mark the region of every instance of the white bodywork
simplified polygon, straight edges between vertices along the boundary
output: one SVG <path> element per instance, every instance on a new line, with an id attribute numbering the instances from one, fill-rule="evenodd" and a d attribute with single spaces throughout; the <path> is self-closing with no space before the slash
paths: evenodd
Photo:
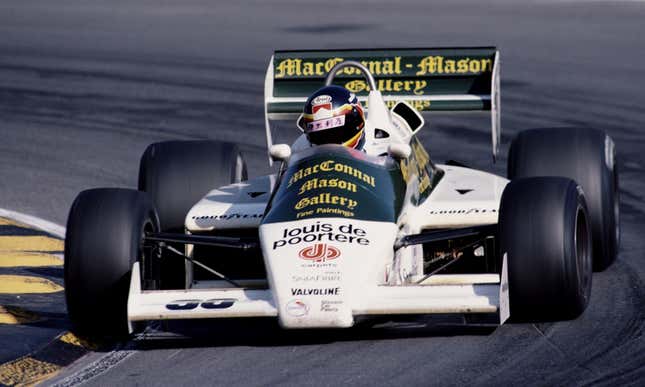
<path id="1" fill-rule="evenodd" d="M 501 277 L 495 274 L 435 275 L 419 284 L 412 284 L 423 275 L 421 267 L 423 259 L 421 246 L 412 246 L 400 249 L 395 256 L 392 247 L 400 228 L 409 234 L 435 228 L 439 229 L 497 223 L 500 197 L 508 180 L 491 174 L 460 167 L 439 165 L 446 173 L 428 199 L 420 207 L 408 207 L 401 215 L 399 225 L 339 218 L 327 218 L 260 225 L 268 193 L 252 197 L 248 193 L 270 192 L 275 182 L 275 176 L 266 176 L 213 190 L 192 208 L 186 218 L 187 232 L 201 233 L 218 229 L 259 228 L 268 276 L 265 290 L 233 288 L 224 281 L 193 282 L 188 290 L 164 291 L 141 291 L 138 263 L 134 266 L 128 306 L 129 321 L 171 319 L 250 317 L 277 317 L 284 328 L 327 327 L 348 327 L 353 325 L 355 315 L 366 315 L 452 313 L 500 313 L 500 323 L 508 317 L 507 287 L 502 297 Z M 326 262 L 312 262 L 298 258 L 300 251 L 316 243 L 303 243 L 274 247 L 290 230 L 311 228 L 314 224 L 328 224 L 336 234 L 347 234 L 349 225 L 370 242 L 366 245 L 343 242 L 315 241 L 339 250 L 340 256 Z M 168 305 L 183 304 L 186 308 L 169 309 Z"/>
<path id="2" fill-rule="evenodd" d="M 500 199 L 507 180 L 491 174 L 462 167 L 438 165 L 445 173 L 428 198 L 419 207 L 408 203 L 403 208 L 397 223 L 376 222 L 347 218 L 324 218 L 262 224 L 262 218 L 271 193 L 276 183 L 276 175 L 256 178 L 212 190 L 188 212 L 185 223 L 187 233 L 207 233 L 214 230 L 259 228 L 261 246 L 268 279 L 260 284 L 241 281 L 248 288 L 235 288 L 223 281 L 193 281 L 189 272 L 186 290 L 141 291 L 139 264 L 134 264 L 127 311 L 129 322 L 156 319 L 255 317 L 277 317 L 284 328 L 351 327 L 357 315 L 452 313 L 499 313 L 501 324 L 508 316 L 508 288 L 506 284 L 506 259 L 503 260 L 502 274 L 436 275 L 419 282 L 423 275 L 423 250 L 419 245 L 393 250 L 394 243 L 400 237 L 430 229 L 440 229 L 497 223 Z M 370 109 L 366 128 L 368 153 L 378 155 L 386 152 L 388 143 L 395 142 L 408 143 L 412 134 L 401 130 L 402 125 L 395 125 L 379 91 L 371 91 L 368 98 Z M 390 138 L 376 139 L 373 132 L 376 127 L 389 128 Z M 186 250 L 189 256 L 192 250 L 190 244 Z"/>

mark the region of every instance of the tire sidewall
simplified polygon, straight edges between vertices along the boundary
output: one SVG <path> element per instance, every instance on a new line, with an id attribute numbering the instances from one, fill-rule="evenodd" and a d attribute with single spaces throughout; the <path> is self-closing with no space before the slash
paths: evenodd
<path id="1" fill-rule="evenodd" d="M 65 244 L 65 294 L 68 307 L 68 313 L 76 331 L 82 334 L 100 336 L 121 336 L 127 333 L 127 304 L 132 265 L 143 258 L 143 235 L 147 227 L 151 232 L 159 229 L 157 217 L 151 202 L 145 193 L 132 190 L 108 189 L 96 189 L 81 192 L 71 207 L 67 225 L 67 234 Z"/>
<path id="2" fill-rule="evenodd" d="M 615 259 L 619 248 L 620 232 L 620 217 L 618 209 L 619 194 L 618 189 L 618 174 L 613 140 L 602 131 L 588 128 L 541 128 L 521 131 L 511 144 L 508 161 L 508 176 L 511 180 L 522 177 L 543 176 L 560 176 L 569 178 L 581 185 L 585 194 L 589 222 L 593 238 L 593 266 L 596 271 L 605 270 Z"/>
<path id="3" fill-rule="evenodd" d="M 576 229 L 578 216 L 587 219 L 587 214 L 583 191 L 570 179 L 555 177 L 535 177 L 519 179 L 508 184 L 502 196 L 500 208 L 499 234 L 500 238 L 500 256 L 507 253 L 511 318 L 515 321 L 534 321 L 567 319 L 575 317 L 584 311 L 588 303 L 591 284 L 591 257 L 589 248 L 583 265 L 578 264 L 576 245 Z M 589 230 L 587 227 L 587 245 L 590 246 Z"/>

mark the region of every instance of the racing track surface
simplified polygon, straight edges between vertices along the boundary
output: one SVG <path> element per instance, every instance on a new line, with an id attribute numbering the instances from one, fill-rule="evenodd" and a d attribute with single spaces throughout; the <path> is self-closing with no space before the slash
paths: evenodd
<path id="1" fill-rule="evenodd" d="M 454 158 L 478 168 L 505 173 L 506 152 L 513 134 L 525 128 L 554 125 L 587 125 L 605 129 L 617 142 L 621 180 L 622 248 L 617 262 L 605 272 L 594 275 L 591 305 L 582 317 L 570 322 L 505 325 L 495 330 L 467 329 L 431 320 L 426 327 L 388 327 L 356 331 L 280 333 L 265 325 L 248 331 L 236 326 L 208 331 L 208 326 L 195 324 L 200 333 L 191 339 L 162 339 L 131 343 L 124 359 L 91 381 L 99 385 L 339 385 L 460 385 L 468 382 L 478 385 L 602 385 L 645 384 L 645 244 L 641 235 L 645 229 L 645 108 L 645 47 L 643 43 L 645 3 L 532 2 L 528 4 L 449 1 L 444 3 L 375 1 L 355 3 L 250 2 L 238 5 L 192 0 L 177 2 L 127 1 L 87 2 L 75 0 L 2 0 L 0 4 L 0 207 L 35 215 L 63 225 L 76 192 L 94 186 L 135 186 L 139 155 L 153 140 L 209 138 L 240 142 L 253 175 L 270 172 L 265 159 L 262 98 L 264 72 L 273 49 L 477 45 L 497 45 L 502 51 L 502 114 L 504 158 L 496 165 L 490 163 L 488 119 L 456 115 L 432 117 L 422 136 L 436 162 Z"/>

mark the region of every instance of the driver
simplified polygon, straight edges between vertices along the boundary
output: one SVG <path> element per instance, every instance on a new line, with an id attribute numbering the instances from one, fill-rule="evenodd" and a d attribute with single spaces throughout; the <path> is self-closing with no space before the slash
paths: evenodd
<path id="1" fill-rule="evenodd" d="M 327 144 L 339 144 L 362 151 L 365 143 L 365 121 L 363 109 L 355 94 L 342 87 L 333 85 L 323 87 L 312 94 L 306 101 L 302 117 L 299 124 L 310 144 L 318 145 Z"/>

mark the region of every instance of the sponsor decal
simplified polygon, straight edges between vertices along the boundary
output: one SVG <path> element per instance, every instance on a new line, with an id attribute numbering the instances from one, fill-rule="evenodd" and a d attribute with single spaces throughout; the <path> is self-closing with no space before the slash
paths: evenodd
<path id="1" fill-rule="evenodd" d="M 409 158 L 400 162 L 401 171 L 404 179 L 407 181 L 411 178 L 416 176 L 417 192 L 420 197 L 429 194 L 428 190 L 432 187 L 430 176 L 426 167 L 430 164 L 430 159 L 428 154 L 418 140 L 411 143 L 412 152 L 412 156 Z"/>
<path id="2" fill-rule="evenodd" d="M 297 170 L 289 179 L 288 187 L 302 179 L 309 176 L 325 172 L 331 172 L 333 171 L 346 174 L 355 178 L 375 188 L 375 181 L 374 177 L 352 166 L 340 163 L 333 160 L 326 160 L 310 167 Z"/>
<path id="3" fill-rule="evenodd" d="M 498 210 L 494 208 L 490 209 L 482 208 L 467 208 L 463 209 L 452 209 L 432 210 L 428 213 L 433 214 L 439 214 L 443 215 L 448 214 L 453 214 L 466 215 L 470 214 L 489 213 L 494 213 L 498 211 Z"/>
<path id="4" fill-rule="evenodd" d="M 449 57 L 441 55 L 430 55 L 422 57 L 407 57 L 397 56 L 381 58 L 372 58 L 365 60 L 356 59 L 366 67 L 377 79 L 377 88 L 382 92 L 392 94 L 412 94 L 421 96 L 426 94 L 430 85 L 428 80 L 416 78 L 440 75 L 460 75 L 475 76 L 487 73 L 492 73 L 493 60 L 490 56 L 480 57 Z M 332 67 L 347 59 L 338 57 L 315 60 L 308 60 L 301 58 L 285 58 L 276 63 L 274 69 L 276 79 L 324 76 L 330 71 Z M 343 85 L 352 93 L 369 92 L 370 88 L 366 81 L 362 79 L 351 79 Z M 361 70 L 351 67 L 340 69 L 338 75 L 355 77 L 361 74 Z M 428 101 L 427 106 L 420 104 L 414 107 L 421 110 L 430 106 Z"/>
<path id="5" fill-rule="evenodd" d="M 319 207 L 314 210 L 309 210 L 296 213 L 296 219 L 301 218 L 313 216 L 314 214 L 319 215 L 327 215 L 331 214 L 340 216 L 348 218 L 354 217 L 355 213 L 351 211 L 335 208 Z"/>
<path id="6" fill-rule="evenodd" d="M 319 61 L 308 61 L 298 58 L 287 58 L 280 61 L 275 67 L 275 78 L 298 77 L 324 76 L 338 63 L 344 61 L 344 58 L 336 57 L 326 59 Z M 377 76 L 382 75 L 397 75 L 402 74 L 401 59 L 400 55 L 393 58 L 385 58 L 381 60 L 360 61 L 367 67 L 373 75 Z M 361 73 L 360 70 L 353 68 L 345 68 L 340 70 L 338 74 L 351 75 L 357 75 Z"/>
<path id="7" fill-rule="evenodd" d="M 343 61 L 343 58 L 330 58 L 322 61 L 312 62 L 296 58 L 283 59 L 279 64 L 275 65 L 275 78 L 307 76 L 324 76 L 338 63 Z"/>
<path id="8" fill-rule="evenodd" d="M 309 219 L 319 219 L 332 217 L 353 218 L 360 218 L 364 220 L 379 220 L 396 221 L 396 213 L 400 208 L 399 204 L 403 199 L 403 193 L 398 168 L 389 161 L 381 166 L 361 162 L 360 157 L 356 160 L 342 157 L 332 161 L 328 154 L 321 154 L 304 160 L 288 169 L 273 201 L 273 205 L 265 216 L 264 223 L 270 223 Z M 381 205 L 374 201 L 375 195 L 384 197 L 378 201 Z M 385 189 L 381 193 L 382 188 L 389 187 L 396 189 Z M 375 180 L 379 180 L 378 186 Z"/>
<path id="9" fill-rule="evenodd" d="M 335 188 L 352 192 L 357 192 L 357 185 L 353 183 L 340 179 L 336 178 L 327 179 L 323 178 L 311 178 L 302 184 L 299 189 L 298 196 L 308 191 L 317 189 L 326 188 Z"/>
<path id="10" fill-rule="evenodd" d="M 291 291 L 292 296 L 315 296 L 340 295 L 340 287 L 333 287 L 331 288 L 292 288 Z"/>
<path id="11" fill-rule="evenodd" d="M 412 152 L 412 156 L 413 162 L 410 160 L 403 160 L 401 164 L 401 168 L 404 179 L 408 179 L 411 174 L 416 172 L 418 176 L 422 170 L 429 164 L 430 159 L 428 154 L 423 147 L 417 140 L 411 144 Z"/>
<path id="12" fill-rule="evenodd" d="M 493 59 L 483 58 L 479 58 L 473 59 L 469 58 L 465 58 L 457 60 L 452 59 L 448 59 L 443 56 L 426 56 L 416 66 L 418 70 L 416 73 L 417 76 L 422 76 L 428 74 L 463 74 L 474 75 L 488 72 L 488 73 L 492 72 Z"/>
<path id="13" fill-rule="evenodd" d="M 313 125 L 319 128 L 315 130 L 330 128 L 329 127 L 330 122 L 333 122 L 332 117 L 332 109 L 331 96 L 325 95 L 321 95 L 314 98 L 311 103 L 312 105 L 312 113 L 314 120 L 320 120 L 317 125 Z M 307 125 L 309 130 L 314 130 L 311 126 L 310 128 L 311 123 Z M 330 120 L 322 120 L 325 118 L 330 118 Z M 327 127 L 322 126 L 326 122 Z"/>
<path id="14" fill-rule="evenodd" d="M 413 93 L 416 95 L 424 95 L 424 91 L 429 82 L 421 79 L 409 80 L 380 79 L 376 81 L 377 89 L 382 92 L 402 92 Z M 350 91 L 356 93 L 365 92 L 369 92 L 370 90 L 369 84 L 363 79 L 358 79 L 345 83 L 344 87 Z"/>
<path id="15" fill-rule="evenodd" d="M 350 210 L 355 209 L 358 204 L 356 200 L 351 199 L 341 196 L 337 195 L 333 195 L 330 193 L 322 193 L 315 196 L 307 197 L 303 197 L 295 204 L 294 209 L 298 210 L 302 210 L 307 207 L 319 205 L 321 204 L 334 205 L 345 207 Z"/>
<path id="16" fill-rule="evenodd" d="M 302 317 L 308 314 L 309 310 L 308 305 L 304 302 L 298 299 L 290 300 L 286 305 L 286 310 L 289 315 L 296 317 Z"/>
<path id="17" fill-rule="evenodd" d="M 291 280 L 294 282 L 325 282 L 340 281 L 341 277 L 340 272 L 336 271 L 328 271 L 322 274 L 304 275 L 292 275 Z"/>
<path id="18" fill-rule="evenodd" d="M 211 299 L 205 300 L 193 299 L 188 300 L 177 300 L 166 304 L 166 309 L 171 310 L 192 310 L 200 307 L 204 309 L 226 309 L 232 307 L 237 300 L 235 299 Z"/>
<path id="19" fill-rule="evenodd" d="M 343 301 L 337 300 L 322 300 L 321 303 L 320 311 L 325 312 L 337 312 L 339 308 L 339 306 L 343 304 Z"/>
<path id="20" fill-rule="evenodd" d="M 318 120 L 307 123 L 307 130 L 311 132 L 312 131 L 316 131 L 329 129 L 343 126 L 345 123 L 345 114 L 340 116 Z"/>
<path id="21" fill-rule="evenodd" d="M 200 215 L 192 216 L 192 220 L 224 220 L 243 219 L 247 219 L 251 218 L 258 219 L 262 218 L 265 215 L 262 213 L 249 214 L 241 213 L 232 213 L 230 214 L 206 215 Z"/>
<path id="22" fill-rule="evenodd" d="M 317 262 L 324 262 L 335 259 L 341 256 L 341 252 L 338 248 L 328 245 L 324 243 L 319 243 L 312 246 L 307 247 L 299 251 L 299 258 L 306 260 L 311 260 Z"/>
<path id="23" fill-rule="evenodd" d="M 328 107 L 327 105 L 315 107 L 315 111 L 312 115 L 313 120 L 318 120 L 329 119 L 333 118 L 333 113 L 331 109 L 331 103 Z"/>
<path id="24" fill-rule="evenodd" d="M 375 76 L 407 75 L 414 76 L 420 76 L 442 74 L 475 75 L 492 72 L 493 61 L 490 57 L 478 58 L 452 58 L 439 55 L 431 55 L 421 58 L 403 58 L 399 56 L 380 59 L 374 59 L 359 61 Z M 275 65 L 275 79 L 301 77 L 324 76 L 338 63 L 343 62 L 345 58 L 335 57 L 317 61 L 309 61 L 299 58 L 285 58 Z M 338 73 L 340 75 L 358 75 L 362 72 L 354 67 L 341 69 Z M 380 91 L 410 91 L 406 89 L 395 89 L 389 90 Z"/>
<path id="25" fill-rule="evenodd" d="M 318 220 L 316 223 L 300 227 L 288 228 L 283 229 L 281 239 L 274 241 L 273 246 L 273 250 L 290 245 L 298 245 L 303 243 L 322 242 L 332 242 L 352 244 L 365 246 L 370 244 L 366 231 L 357 227 L 350 223 L 334 227 L 328 223 L 320 223 Z"/>
<path id="26" fill-rule="evenodd" d="M 330 104 L 332 100 L 332 97 L 328 95 L 320 95 L 316 97 L 311 101 L 312 106 L 327 104 Z"/>
<path id="27" fill-rule="evenodd" d="M 317 208 L 315 211 L 316 214 L 329 214 L 340 215 L 346 217 L 354 217 L 354 213 L 353 212 L 340 209 L 330 208 Z"/>
<path id="28" fill-rule="evenodd" d="M 358 201 L 338 195 L 333 195 L 330 193 L 322 193 L 315 196 L 306 196 L 297 201 L 293 209 L 300 210 L 296 215 L 296 219 L 319 215 L 336 215 L 344 217 L 355 217 L 353 210 L 358 206 Z M 301 184 L 298 191 L 299 196 L 307 192 L 320 189 L 337 189 L 345 191 L 349 193 L 357 193 L 357 184 L 338 178 L 310 178 Z M 327 207 L 331 205 L 344 207 L 346 208 L 339 208 Z M 316 208 L 310 209 L 307 208 L 313 206 Z"/>

